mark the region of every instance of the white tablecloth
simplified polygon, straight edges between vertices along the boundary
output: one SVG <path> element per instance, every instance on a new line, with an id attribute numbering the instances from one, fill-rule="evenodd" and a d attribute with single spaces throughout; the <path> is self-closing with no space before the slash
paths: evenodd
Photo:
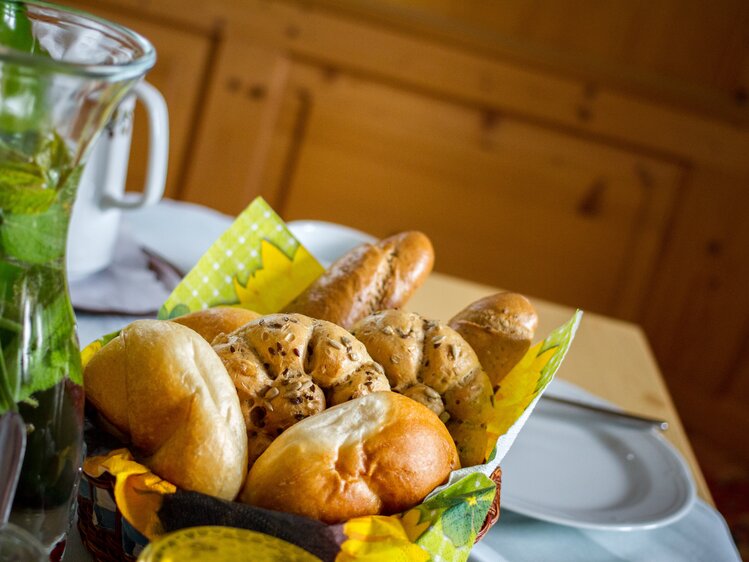
<path id="1" fill-rule="evenodd" d="M 471 561 L 568 561 L 572 562 L 637 561 L 659 562 L 684 561 L 708 562 L 741 561 L 724 520 L 719 513 L 702 501 L 698 501 L 690 512 L 681 520 L 668 526 L 653 530 L 628 532 L 583 530 L 542 522 L 504 510 L 500 521 L 474 550 Z M 154 207 L 124 214 L 123 227 L 144 246 L 169 260 L 180 269 L 188 271 L 213 242 L 231 224 L 232 218 L 199 206 L 166 200 Z M 80 341 L 83 346 L 104 334 L 119 329 L 134 319 L 127 316 L 78 315 Z M 87 561 L 91 559 L 81 545 L 77 530 L 73 530 L 65 562 Z"/>

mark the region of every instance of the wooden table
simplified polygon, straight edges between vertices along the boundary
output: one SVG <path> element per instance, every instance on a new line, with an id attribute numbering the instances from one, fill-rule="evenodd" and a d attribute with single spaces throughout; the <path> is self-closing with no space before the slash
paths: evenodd
<path id="1" fill-rule="evenodd" d="M 691 468 L 699 496 L 714 506 L 711 495 L 664 381 L 642 330 L 636 325 L 590 313 L 586 313 L 571 349 L 557 376 L 618 405 L 625 410 L 667 420 L 670 424 L 665 436 L 682 454 Z M 433 318 L 447 320 L 472 301 L 499 290 L 492 287 L 473 283 L 434 272 L 409 303 L 408 308 Z M 539 316 L 539 339 L 569 319 L 574 311 L 570 308 L 532 298 Z"/>

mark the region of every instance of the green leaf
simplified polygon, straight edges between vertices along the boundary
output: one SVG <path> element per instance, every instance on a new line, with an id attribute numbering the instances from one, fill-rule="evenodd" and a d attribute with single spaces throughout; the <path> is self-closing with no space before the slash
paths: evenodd
<path id="1" fill-rule="evenodd" d="M 39 130 L 45 110 L 46 101 L 45 96 L 47 76 L 39 72 L 31 72 L 19 65 L 4 64 L 0 79 L 0 130 L 6 132 L 20 132 L 32 130 Z M 11 2 L 0 5 L 0 44 L 14 50 L 39 56 L 49 56 L 35 38 L 32 25 L 27 15 L 26 5 Z"/>
<path id="2" fill-rule="evenodd" d="M 75 318 L 67 295 L 62 269 L 43 266 L 33 266 L 26 269 L 17 268 L 12 278 L 12 290 L 3 294 L 2 309 L 5 319 L 16 318 L 21 323 L 13 321 L 10 330 L 2 329 L 2 384 L 5 404 L 1 405 L 3 411 L 9 409 L 8 398 L 15 404 L 26 400 L 36 392 L 50 388 L 66 377 L 78 384 L 82 384 L 80 358 L 75 330 Z M 22 311 L 18 307 L 18 294 L 26 295 L 28 304 Z M 13 273 L 13 269 L 5 264 L 0 274 Z"/>
<path id="3" fill-rule="evenodd" d="M 418 507 L 420 514 L 419 524 L 426 522 L 432 522 L 432 527 L 422 535 L 425 541 L 429 540 L 436 522 L 440 522 L 440 526 L 444 534 L 457 549 L 472 544 L 485 519 L 496 493 L 496 484 L 482 473 L 473 473 L 460 480 L 428 500 Z M 416 541 L 421 544 L 421 537 Z"/>
<path id="4" fill-rule="evenodd" d="M 29 214 L 9 214 L 3 215 L 2 229 L 0 227 L 0 240 L 6 253 L 17 258 L 18 260 L 33 264 L 45 264 L 52 260 L 59 259 L 64 255 L 68 218 L 57 213 Z"/>
<path id="5" fill-rule="evenodd" d="M 15 50 L 28 53 L 34 53 L 38 48 L 38 44 L 33 35 L 31 24 L 26 14 L 26 7 L 19 3 L 10 2 L 0 6 L 2 13 L 0 17 L 0 44 L 13 48 Z"/>
<path id="6" fill-rule="evenodd" d="M 551 349 L 557 348 L 553 356 L 545 366 L 542 371 L 537 383 L 536 392 L 543 390 L 551 380 L 561 364 L 566 354 L 570 347 L 583 316 L 583 311 L 578 309 L 568 322 L 551 332 L 548 337 L 544 340 L 543 345 L 538 354 L 541 355 L 545 352 Z"/>
<path id="7" fill-rule="evenodd" d="M 158 314 L 158 319 L 173 319 L 187 314 L 191 312 L 190 308 L 186 304 L 180 303 L 175 306 L 171 311 L 167 311 L 166 306 L 162 306 Z"/>

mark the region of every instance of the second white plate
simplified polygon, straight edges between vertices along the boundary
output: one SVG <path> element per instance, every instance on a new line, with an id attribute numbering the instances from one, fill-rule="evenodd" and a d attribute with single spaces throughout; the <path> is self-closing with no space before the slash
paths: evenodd
<path id="1" fill-rule="evenodd" d="M 582 528 L 616 530 L 629 530 L 655 528 L 676 521 L 688 511 L 696 497 L 695 486 L 688 467 L 676 450 L 654 430 L 643 430 L 617 425 L 542 399 L 503 461 L 501 507 L 538 519 Z M 554 381 L 548 391 L 556 395 L 607 405 L 603 401 L 564 381 Z"/>
<path id="2" fill-rule="evenodd" d="M 324 221 L 306 220 L 290 221 L 287 225 L 292 233 L 323 266 L 327 267 L 348 251 L 361 244 L 367 242 L 372 243 L 378 240 L 370 235 L 350 227 Z"/>

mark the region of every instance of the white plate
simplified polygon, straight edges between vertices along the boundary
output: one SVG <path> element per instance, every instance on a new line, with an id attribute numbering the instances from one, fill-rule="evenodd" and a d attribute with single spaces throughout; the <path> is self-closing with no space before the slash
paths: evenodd
<path id="1" fill-rule="evenodd" d="M 289 222 L 287 225 L 292 233 L 309 251 L 319 261 L 326 267 L 350 250 L 359 245 L 366 242 L 372 243 L 377 240 L 370 235 L 350 227 L 323 221 L 300 220 Z"/>
<path id="2" fill-rule="evenodd" d="M 581 528 L 615 530 L 649 529 L 672 523 L 684 515 L 695 501 L 695 486 L 688 467 L 680 455 L 656 430 L 636 429 L 605 421 L 598 416 L 543 400 L 539 403 L 502 463 L 502 508 L 547 521 Z M 564 381 L 554 381 L 547 391 L 556 395 L 583 400 L 602 405 L 607 403 Z"/>

